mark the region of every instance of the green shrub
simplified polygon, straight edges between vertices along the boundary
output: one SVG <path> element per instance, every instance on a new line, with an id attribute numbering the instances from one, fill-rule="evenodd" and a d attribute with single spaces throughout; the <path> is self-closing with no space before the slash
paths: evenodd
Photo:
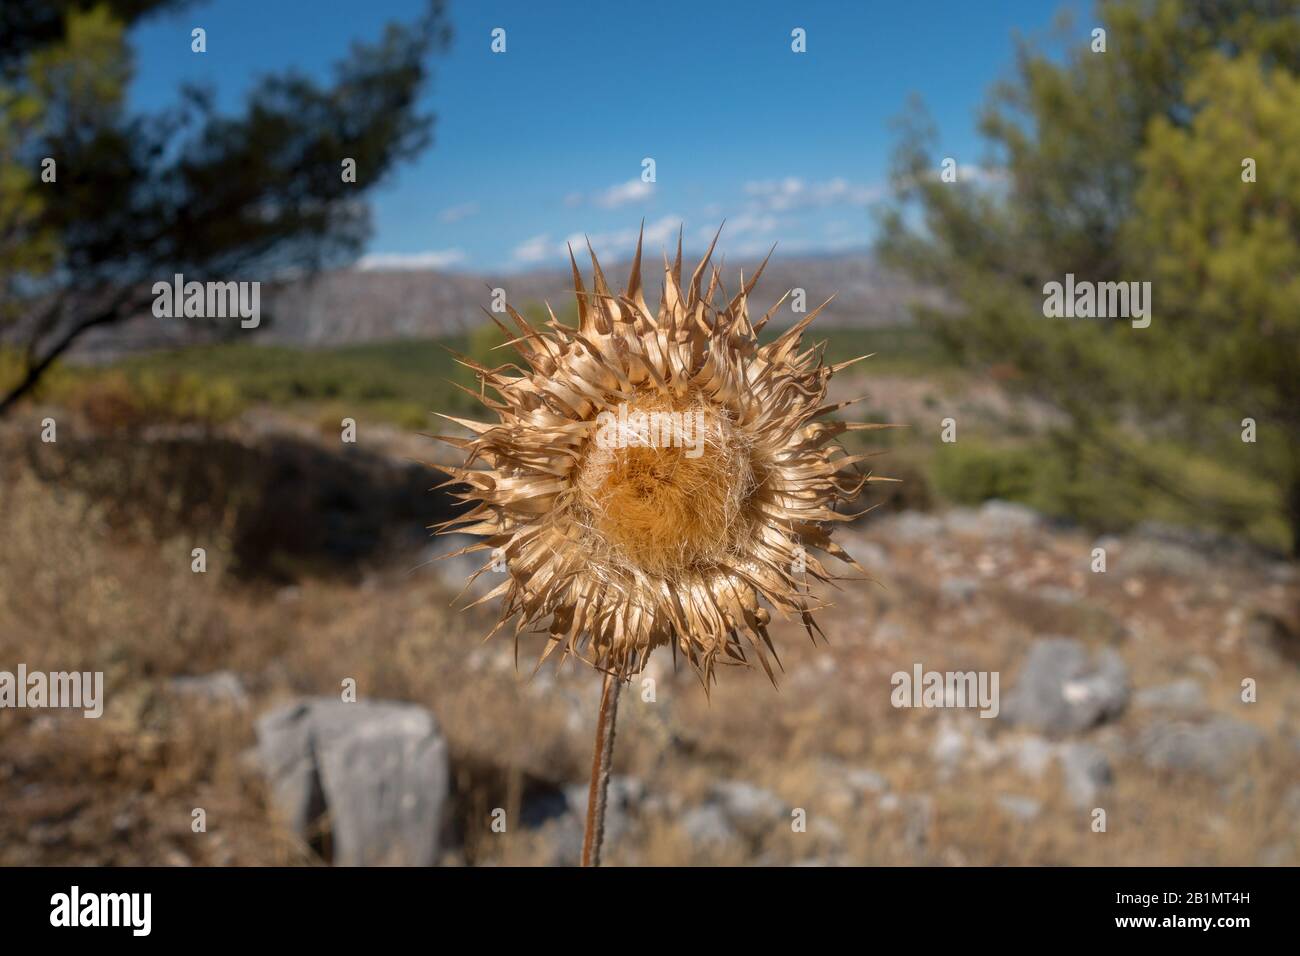
<path id="1" fill-rule="evenodd" d="M 1287 544 L 1286 527 L 1273 487 L 1263 477 L 1233 468 L 1212 457 L 1174 442 L 1142 441 L 1143 463 L 1154 462 L 1160 471 L 1177 475 L 1193 492 L 1186 500 L 1169 496 L 1147 472 L 1133 470 L 1126 455 L 1109 455 L 1093 450 L 1081 456 L 1064 444 L 1042 437 L 1021 443 L 964 437 L 957 443 L 940 445 L 930 457 L 927 472 L 939 497 L 953 504 L 974 505 L 993 498 L 1021 502 L 1049 516 L 1065 518 L 1097 531 L 1122 531 L 1146 520 L 1210 528 L 1245 536 L 1269 548 L 1284 550 Z M 1204 502 L 1215 501 L 1214 509 Z"/>
<path id="2" fill-rule="evenodd" d="M 942 445 L 932 459 L 932 482 L 943 497 L 954 503 L 972 505 L 990 499 L 1025 501 L 1033 498 L 1039 477 L 1035 450 L 1027 447 L 998 447 L 971 439 L 964 439 L 958 442 Z"/>

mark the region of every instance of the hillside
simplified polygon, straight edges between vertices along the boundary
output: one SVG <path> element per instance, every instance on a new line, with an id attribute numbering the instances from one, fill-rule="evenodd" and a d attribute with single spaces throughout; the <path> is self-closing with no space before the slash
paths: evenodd
<path id="1" fill-rule="evenodd" d="M 507 301 L 521 309 L 549 302 L 561 315 L 572 307 L 571 278 L 566 270 L 545 270 L 506 274 L 476 274 L 427 270 L 369 271 L 342 269 L 288 282 L 262 286 L 262 326 L 254 332 L 240 332 L 233 323 L 217 330 L 195 320 L 160 319 L 144 314 L 120 327 L 87 334 L 77 353 L 84 358 L 103 359 L 134 352 L 210 341 L 220 333 L 248 336 L 260 343 L 310 347 L 443 336 L 482 325 L 493 287 L 506 289 Z M 907 305 L 912 300 L 934 301 L 934 296 L 880 266 L 872 257 L 861 254 L 825 257 L 782 258 L 778 250 L 768 265 L 757 291 L 759 305 L 766 307 L 792 288 L 804 288 L 809 311 L 834 294 L 824 325 L 857 328 L 907 325 L 912 320 Z M 723 263 L 728 288 L 738 288 L 740 274 L 751 275 L 758 262 Z M 607 274 L 621 286 L 626 264 L 606 265 Z M 774 327 L 789 323 L 795 316 L 786 306 L 774 320 Z M 646 268 L 647 284 L 654 288 L 653 272 Z"/>

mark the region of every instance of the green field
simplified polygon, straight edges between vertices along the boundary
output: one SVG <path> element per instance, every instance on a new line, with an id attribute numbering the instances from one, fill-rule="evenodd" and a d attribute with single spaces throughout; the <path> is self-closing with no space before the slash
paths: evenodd
<path id="1" fill-rule="evenodd" d="M 197 347 L 130 358 L 105 370 L 74 370 L 74 379 L 114 372 L 138 382 L 175 375 L 233 395 L 240 405 L 269 404 L 285 410 L 302 410 L 310 406 L 348 405 L 354 412 L 406 427 L 427 427 L 432 412 L 461 415 L 481 407 L 471 396 L 455 386 L 475 388 L 473 372 L 456 362 L 452 352 L 469 355 L 487 365 L 503 364 L 514 356 L 513 350 L 496 348 L 503 338 L 492 326 L 474 332 L 432 340 L 406 340 L 305 350 L 271 345 L 227 344 Z M 836 362 L 874 351 L 872 369 L 901 373 L 934 374 L 951 367 L 925 335 L 913 327 L 872 330 L 831 328 L 805 338 L 810 343 L 825 341 L 827 361 Z"/>

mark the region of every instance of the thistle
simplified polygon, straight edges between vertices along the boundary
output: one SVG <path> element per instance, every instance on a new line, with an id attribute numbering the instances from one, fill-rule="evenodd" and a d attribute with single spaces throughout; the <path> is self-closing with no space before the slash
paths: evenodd
<path id="1" fill-rule="evenodd" d="M 439 528 L 483 537 L 457 554 L 490 549 L 492 557 L 473 577 L 504 565 L 507 577 L 474 605 L 502 598 L 501 615 L 493 634 L 514 618 L 516 647 L 524 630 L 549 634 L 537 666 L 553 655 L 578 657 L 606 675 L 592 781 L 584 862 L 594 862 L 599 846 L 599 820 L 619 684 L 642 669 L 653 649 L 667 644 L 692 667 L 708 692 L 720 665 L 757 663 L 775 684 L 777 657 L 768 630 L 772 610 L 801 622 L 815 642 L 818 632 L 809 582 L 834 579 L 817 555 L 830 555 L 866 573 L 830 536 L 835 523 L 854 518 L 836 511 L 872 480 L 836 440 L 847 431 L 888 427 L 824 419 L 851 402 L 825 403 L 830 376 L 855 361 L 825 365 L 821 345 L 802 349 L 800 336 L 826 303 L 765 346 L 757 338 L 785 297 L 757 321 L 750 321 L 748 298 L 767 261 L 728 299 L 718 269 L 710 267 L 716 239 L 684 285 L 680 235 L 674 264 L 665 263 L 660 308 L 650 311 L 642 289 L 640 238 L 625 291 L 613 295 L 592 250 L 593 289 L 588 293 L 570 250 L 579 327 L 561 325 L 553 313 L 541 329 L 507 305 L 514 330 L 496 320 L 523 362 L 490 368 L 461 356 L 480 381 L 479 399 L 497 418 L 491 424 L 443 416 L 471 431 L 473 438 L 439 437 L 465 451 L 465 465 L 449 473 L 473 508 Z"/>

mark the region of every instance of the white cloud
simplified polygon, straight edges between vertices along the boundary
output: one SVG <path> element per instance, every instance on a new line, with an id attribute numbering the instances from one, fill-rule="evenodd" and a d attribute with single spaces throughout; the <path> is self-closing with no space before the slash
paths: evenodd
<path id="1" fill-rule="evenodd" d="M 438 216 L 439 221 L 446 223 L 454 223 L 466 218 L 476 215 L 479 211 L 479 203 L 471 201 L 449 207 L 441 211 Z"/>
<path id="2" fill-rule="evenodd" d="M 414 253 L 373 253 L 363 256 L 356 264 L 357 269 L 363 271 L 397 271 L 442 269 L 461 264 L 465 261 L 465 255 L 461 249 L 448 249 L 444 250 L 430 250 Z"/>
<path id="3" fill-rule="evenodd" d="M 588 202 L 597 207 L 604 209 L 614 209 L 649 199 L 654 194 L 654 184 L 636 178 L 595 192 L 588 196 L 576 192 L 566 195 L 564 202 L 566 207 L 573 208 Z"/>
<path id="4" fill-rule="evenodd" d="M 598 257 L 619 260 L 628 258 L 633 254 L 640 227 L 629 227 L 624 229 L 588 234 L 576 231 L 560 241 L 554 241 L 548 233 L 529 238 L 515 247 L 512 254 L 514 262 L 525 265 L 534 265 L 554 260 L 567 259 L 569 246 L 578 254 L 586 249 L 589 240 Z M 683 219 L 676 215 L 669 215 L 645 224 L 644 243 L 646 250 L 674 245 Z"/>
<path id="5" fill-rule="evenodd" d="M 567 258 L 569 244 L 574 250 L 585 249 L 589 240 L 598 257 L 614 259 L 630 258 L 633 253 L 640 230 L 640 226 L 594 234 L 572 233 L 559 247 L 560 253 Z M 679 229 L 682 224 L 682 217 L 675 215 L 667 215 L 653 222 L 646 223 L 644 230 L 644 246 L 649 249 L 675 244 Z"/>
<path id="6" fill-rule="evenodd" d="M 745 192 L 759 209 L 770 212 L 782 212 L 803 209 L 848 205 L 855 206 L 864 206 L 881 199 L 885 191 L 880 187 L 852 183 L 839 177 L 825 181 L 809 183 L 797 177 L 788 177 L 780 180 L 751 181 L 744 186 Z"/>
<path id="7" fill-rule="evenodd" d="M 729 240 L 737 240 L 747 236 L 754 237 L 768 235 L 776 231 L 781 225 L 781 221 L 777 216 L 766 213 L 745 212 L 737 216 L 726 218 L 724 223 L 720 218 L 718 224 L 703 227 L 697 234 L 700 241 L 706 245 L 712 241 L 717 231 L 718 225 L 722 225 L 722 237 L 719 241 L 724 244 Z"/>
<path id="8" fill-rule="evenodd" d="M 774 209 L 788 208 L 788 204 L 793 202 L 795 198 L 803 194 L 806 189 L 805 183 L 797 177 L 788 177 L 782 180 L 768 180 L 747 182 L 744 186 L 744 193 Z"/>
<path id="9" fill-rule="evenodd" d="M 542 234 L 530 238 L 519 244 L 513 251 L 513 257 L 515 261 L 525 264 L 535 264 L 541 262 L 554 255 L 554 249 L 548 234 Z"/>
<path id="10" fill-rule="evenodd" d="M 611 209 L 642 201 L 651 197 L 654 190 L 654 184 L 637 179 L 633 179 L 621 184 L 610 187 L 594 197 L 593 202 L 601 208 Z"/>

